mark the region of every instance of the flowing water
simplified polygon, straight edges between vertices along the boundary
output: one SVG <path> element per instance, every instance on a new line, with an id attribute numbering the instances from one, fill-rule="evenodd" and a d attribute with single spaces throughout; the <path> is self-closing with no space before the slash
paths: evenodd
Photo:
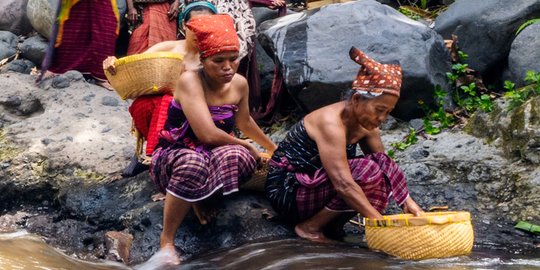
<path id="1" fill-rule="evenodd" d="M 108 262 L 92 263 L 72 258 L 47 245 L 37 236 L 21 232 L 9 234 L 0 235 L 0 269 L 6 270 L 15 269 L 75 269 L 79 270 L 124 269 L 146 270 L 155 269 L 237 269 L 241 270 L 258 269 L 404 269 L 460 269 L 540 269 L 540 258 L 534 258 L 495 252 L 491 250 L 474 250 L 470 256 L 442 259 L 437 259 L 418 261 L 406 261 L 393 258 L 380 253 L 372 252 L 365 248 L 349 244 L 331 245 L 319 245 L 295 239 L 281 240 L 249 244 L 233 249 L 212 252 L 186 262 L 180 266 L 170 267 L 164 267 L 160 262 L 159 254 L 145 263 L 131 268 L 118 263 Z"/>

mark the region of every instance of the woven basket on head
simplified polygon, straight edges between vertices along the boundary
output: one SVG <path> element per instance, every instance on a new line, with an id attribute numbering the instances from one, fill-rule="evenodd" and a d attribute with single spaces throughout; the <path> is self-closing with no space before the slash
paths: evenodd
<path id="1" fill-rule="evenodd" d="M 116 74 L 113 75 L 105 69 L 105 74 L 108 80 L 114 89 L 122 99 L 126 99 L 135 98 L 144 95 L 148 95 L 164 93 L 171 93 L 174 86 L 174 82 L 182 72 L 183 66 L 182 64 L 183 58 L 180 54 L 167 52 L 157 52 L 153 53 L 148 53 L 132 55 L 118 59 L 115 63 Z"/>
<path id="2" fill-rule="evenodd" d="M 372 249 L 379 250 L 391 255 L 405 259 L 419 260 L 424 259 L 450 257 L 470 254 L 473 244 L 474 238 L 470 215 L 468 212 L 434 212 L 426 213 L 420 217 L 415 217 L 411 214 L 393 215 L 384 216 L 384 220 L 365 219 L 365 233 L 368 246 Z"/>
<path id="3" fill-rule="evenodd" d="M 240 188 L 246 190 L 252 190 L 257 191 L 264 192 L 266 180 L 267 179 L 268 167 L 268 161 L 271 157 L 269 154 L 265 153 L 260 153 L 261 158 L 263 158 L 263 159 L 259 164 L 256 170 L 252 175 L 251 178 L 241 185 Z"/>

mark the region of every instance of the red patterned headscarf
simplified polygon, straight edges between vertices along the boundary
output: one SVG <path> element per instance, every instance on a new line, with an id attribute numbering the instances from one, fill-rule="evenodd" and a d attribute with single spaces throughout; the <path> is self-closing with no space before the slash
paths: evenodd
<path id="1" fill-rule="evenodd" d="M 382 64 L 377 62 L 363 53 L 363 52 L 353 46 L 349 52 L 351 59 L 362 66 L 359 71 L 356 78 L 352 84 L 352 89 L 361 92 L 369 93 L 374 96 L 378 96 L 384 93 L 390 94 L 399 97 L 402 80 L 401 66 L 397 64 Z"/>
<path id="2" fill-rule="evenodd" d="M 228 51 L 239 51 L 240 47 L 239 41 L 236 32 L 233 19 L 227 14 L 218 14 L 214 15 L 210 15 L 200 16 L 193 18 L 187 23 L 187 27 L 196 34 L 198 47 L 202 58 L 205 58 L 218 53 Z"/>

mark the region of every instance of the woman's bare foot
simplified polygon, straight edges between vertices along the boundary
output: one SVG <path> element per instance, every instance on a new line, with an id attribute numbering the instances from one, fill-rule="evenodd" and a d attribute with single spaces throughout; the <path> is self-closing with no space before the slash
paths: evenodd
<path id="1" fill-rule="evenodd" d="M 325 236 L 321 231 L 310 230 L 304 223 L 301 223 L 295 226 L 295 233 L 301 238 L 315 242 L 322 243 L 331 243 L 335 242 Z"/>
<path id="2" fill-rule="evenodd" d="M 43 73 L 42 80 L 44 80 L 49 79 L 54 77 L 60 75 L 60 74 L 52 72 L 48 70 L 46 71 L 45 71 L 44 75 Z"/>
<path id="3" fill-rule="evenodd" d="M 174 266 L 174 268 L 181 263 L 181 260 L 178 253 L 176 251 L 176 247 L 172 244 L 167 244 L 169 245 L 162 246 L 159 251 L 155 253 L 152 257 L 142 264 L 136 266 L 132 269 L 138 270 L 163 269 L 172 269 L 171 266 Z"/>

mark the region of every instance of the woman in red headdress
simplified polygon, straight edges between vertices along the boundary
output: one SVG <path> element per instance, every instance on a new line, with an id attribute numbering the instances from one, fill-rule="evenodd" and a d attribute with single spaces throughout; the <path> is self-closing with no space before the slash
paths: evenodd
<path id="1" fill-rule="evenodd" d="M 196 35 L 202 67 L 201 69 L 185 71 L 180 77 L 174 93 L 174 98 L 169 107 L 167 121 L 159 136 L 159 144 L 153 154 L 150 172 L 153 180 L 161 192 L 166 193 L 164 209 L 163 231 L 160 238 L 161 249 L 174 250 L 174 237 L 178 228 L 192 205 L 197 204 L 215 195 L 226 195 L 237 191 L 239 184 L 248 179 L 256 168 L 259 157 L 258 149 L 247 141 L 236 138 L 232 132 L 235 127 L 271 153 L 275 150 L 276 146 L 261 130 L 249 114 L 248 102 L 249 96 L 247 80 L 236 73 L 239 62 L 239 44 L 232 18 L 224 13 L 219 15 L 201 16 L 191 19 L 186 26 Z M 205 216 L 199 217 L 202 223 L 206 223 Z"/>
<path id="2" fill-rule="evenodd" d="M 336 232 L 341 232 L 345 221 L 349 220 L 354 213 L 359 213 L 366 218 L 382 218 L 381 212 L 386 208 L 390 196 L 405 212 L 418 215 L 423 212 L 410 196 L 403 173 L 395 162 L 384 153 L 379 127 L 393 109 L 399 98 L 401 83 L 401 69 L 399 65 L 380 64 L 353 47 L 350 52 L 351 58 L 362 66 L 346 100 L 323 107 L 308 114 L 290 130 L 286 138 L 280 143 L 269 163 L 269 171 L 265 189 L 267 196 L 275 210 L 287 220 L 296 225 L 294 230 L 298 236 L 314 241 L 327 242 L 329 234 L 336 237 Z M 356 150 L 358 144 L 364 155 L 356 156 Z"/>

